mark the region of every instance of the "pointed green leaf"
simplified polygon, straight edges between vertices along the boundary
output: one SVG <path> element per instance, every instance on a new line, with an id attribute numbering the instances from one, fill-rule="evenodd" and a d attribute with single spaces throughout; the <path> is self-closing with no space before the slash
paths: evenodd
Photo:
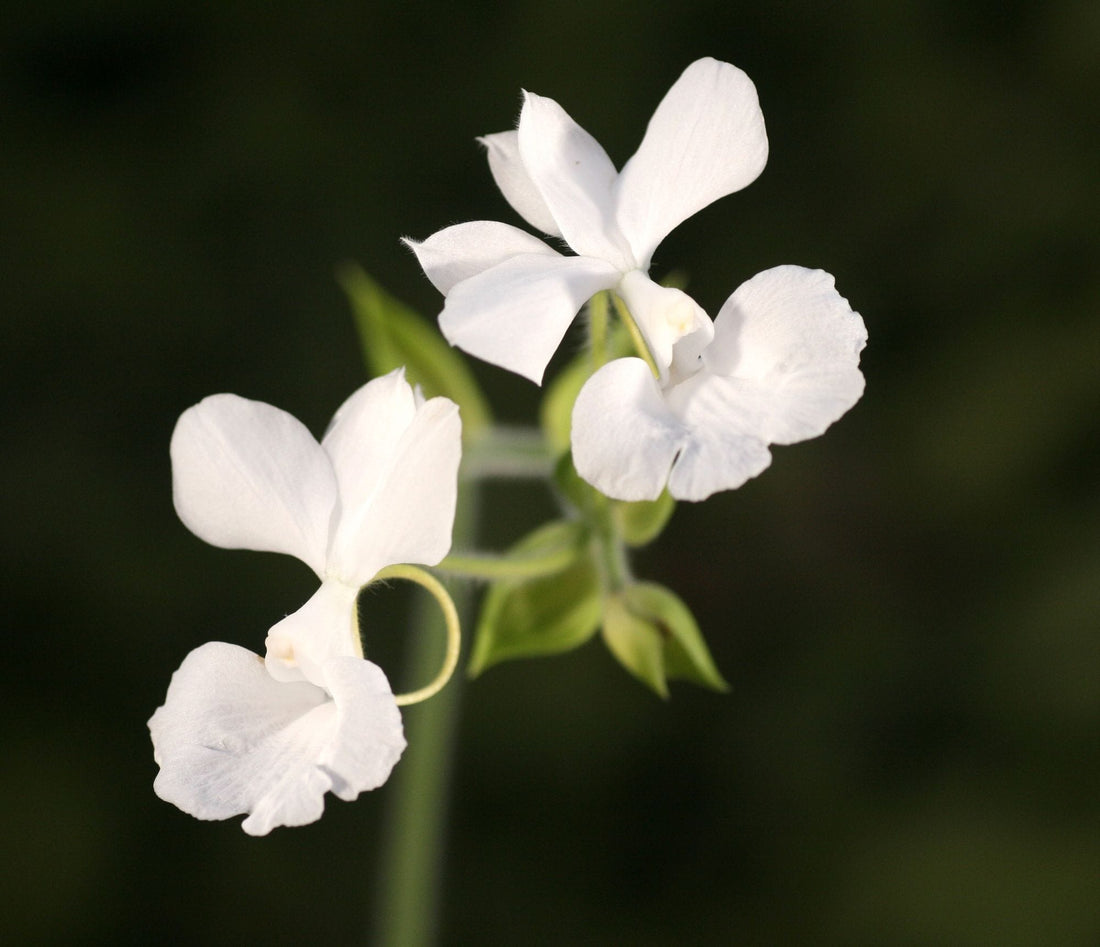
<path id="1" fill-rule="evenodd" d="M 507 579 L 493 583 L 486 593 L 477 627 L 468 669 L 469 676 L 475 676 L 494 664 L 508 659 L 556 654 L 575 648 L 594 635 L 599 626 L 601 610 L 599 581 L 595 566 L 587 552 L 587 530 L 582 523 L 555 521 L 541 527 L 512 547 L 508 554 L 517 558 L 532 557 L 571 545 L 578 551 L 572 562 L 552 575 L 529 579 Z"/>
<path id="2" fill-rule="evenodd" d="M 426 397 L 446 396 L 459 405 L 462 419 L 464 439 L 468 440 L 487 429 L 491 423 L 491 414 L 487 402 L 463 357 L 443 339 L 433 325 L 388 293 L 355 264 L 348 264 L 340 269 L 339 279 L 352 305 L 368 369 L 375 377 L 405 365 L 408 381 L 420 385 Z"/>
<path id="3" fill-rule="evenodd" d="M 637 615 L 627 606 L 623 595 L 614 595 L 605 600 L 603 619 L 602 635 L 610 651 L 624 667 L 663 698 L 668 698 L 668 692 L 661 634 L 653 623 Z"/>
<path id="4" fill-rule="evenodd" d="M 663 696 L 667 694 L 666 679 L 681 679 L 719 691 L 728 691 L 728 685 L 717 669 L 693 615 L 681 599 L 668 589 L 654 583 L 635 583 L 609 599 L 605 610 L 604 635 L 610 649 L 625 667 Z"/>

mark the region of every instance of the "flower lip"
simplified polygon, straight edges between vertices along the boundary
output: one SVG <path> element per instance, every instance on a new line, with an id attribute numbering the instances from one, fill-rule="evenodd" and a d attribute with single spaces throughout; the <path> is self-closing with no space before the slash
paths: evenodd
<path id="1" fill-rule="evenodd" d="M 820 435 L 858 401 L 865 386 L 858 359 L 867 337 L 863 320 L 837 292 L 830 274 L 794 266 L 780 266 L 756 275 L 736 290 L 715 319 L 712 339 L 700 348 L 698 335 L 687 335 L 674 345 L 673 366 L 667 378 L 655 379 L 639 359 L 618 359 L 603 366 L 585 383 L 575 402 L 572 418 L 572 454 L 578 473 L 605 494 L 623 500 L 655 499 L 665 485 L 676 499 L 701 500 L 720 490 L 734 489 L 764 470 L 770 462 L 769 444 L 790 444 Z"/>
<path id="2" fill-rule="evenodd" d="M 405 747 L 401 717 L 386 677 L 377 666 L 357 658 L 335 658 L 325 665 L 325 687 L 303 681 L 283 683 L 271 677 L 257 655 L 235 645 L 214 641 L 190 652 L 172 678 L 165 701 L 148 722 L 159 771 L 153 786 L 158 796 L 198 819 L 224 819 L 247 813 L 242 828 L 251 835 L 265 835 L 275 827 L 304 825 L 322 816 L 326 791 L 348 801 L 385 782 Z"/>

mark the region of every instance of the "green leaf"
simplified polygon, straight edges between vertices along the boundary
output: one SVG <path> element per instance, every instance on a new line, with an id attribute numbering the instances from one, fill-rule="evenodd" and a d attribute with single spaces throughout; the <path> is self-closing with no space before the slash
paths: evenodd
<path id="1" fill-rule="evenodd" d="M 385 374 L 401 366 L 406 366 L 406 376 L 410 383 L 419 384 L 426 397 L 446 396 L 459 405 L 462 419 L 464 439 L 469 440 L 488 428 L 491 423 L 490 409 L 473 375 L 462 356 L 444 340 L 435 327 L 410 308 L 389 294 L 355 264 L 347 264 L 340 269 L 338 277 L 352 305 L 368 369 L 373 376 Z"/>
<path id="2" fill-rule="evenodd" d="M 671 591 L 654 583 L 635 583 L 605 602 L 603 635 L 608 647 L 624 667 L 649 686 L 661 697 L 668 697 L 667 679 L 681 679 L 719 691 L 728 691 L 728 685 L 716 668 L 696 621 L 687 606 Z"/>
<path id="3" fill-rule="evenodd" d="M 675 509 L 676 502 L 666 489 L 655 501 L 640 501 L 634 502 L 612 501 L 612 515 L 618 534 L 628 546 L 636 547 L 645 545 L 653 540 L 661 533 Z"/>
<path id="4" fill-rule="evenodd" d="M 604 607 L 602 635 L 610 651 L 624 667 L 663 698 L 667 698 L 668 694 L 662 638 L 659 630 L 653 623 L 631 611 L 624 599 L 624 594 L 608 597 Z"/>
<path id="5" fill-rule="evenodd" d="M 471 677 L 504 660 L 561 653 L 579 646 L 593 636 L 599 627 L 601 611 L 599 579 L 595 566 L 587 551 L 587 528 L 579 522 L 555 521 L 541 527 L 512 547 L 508 554 L 518 559 L 539 556 L 572 544 L 577 554 L 571 563 L 552 575 L 523 580 L 509 579 L 496 582 L 489 587 L 483 602 L 468 669 Z"/>

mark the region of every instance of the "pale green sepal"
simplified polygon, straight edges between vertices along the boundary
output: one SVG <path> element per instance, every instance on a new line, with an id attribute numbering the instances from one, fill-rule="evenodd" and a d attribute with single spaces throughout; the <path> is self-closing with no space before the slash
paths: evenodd
<path id="1" fill-rule="evenodd" d="M 644 582 L 630 585 L 617 595 L 609 598 L 605 608 L 604 635 L 609 647 L 623 665 L 663 697 L 667 695 L 667 679 L 681 679 L 719 691 L 727 691 L 729 686 L 717 669 L 693 615 L 679 597 L 663 586 Z"/>
<path id="2" fill-rule="evenodd" d="M 571 452 L 566 451 L 558 460 L 555 466 L 552 479 L 553 485 L 564 500 L 587 520 L 591 519 L 593 512 L 603 497 L 597 490 L 581 478 L 573 465 Z"/>
<path id="3" fill-rule="evenodd" d="M 352 305 L 366 363 L 371 374 L 377 376 L 385 374 L 400 366 L 405 366 L 407 380 L 421 387 L 425 397 L 445 396 L 459 405 L 463 426 L 463 440 L 470 441 L 491 426 L 491 413 L 486 400 L 462 356 L 448 344 L 433 326 L 410 308 L 392 296 L 355 264 L 346 264 L 339 269 L 338 277 Z"/>
<path id="4" fill-rule="evenodd" d="M 660 535 L 675 509 L 676 502 L 666 489 L 657 500 L 632 502 L 616 501 L 611 502 L 612 514 L 618 534 L 628 546 L 635 547 L 646 545 Z"/>
<path id="5" fill-rule="evenodd" d="M 668 691 L 663 651 L 664 647 L 661 633 L 654 623 L 634 613 L 626 604 L 625 592 L 609 597 L 604 604 L 602 635 L 609 649 L 619 662 L 636 677 L 651 688 L 663 699 L 667 699 Z"/>
<path id="6" fill-rule="evenodd" d="M 549 655 L 570 650 L 582 644 L 594 635 L 600 624 L 601 608 L 599 581 L 595 565 L 586 552 L 587 528 L 579 522 L 555 521 L 537 529 L 510 549 L 508 554 L 519 559 L 538 556 L 574 543 L 578 553 L 572 563 L 552 575 L 525 580 L 507 579 L 493 583 L 485 594 L 467 672 L 472 678 L 494 664 L 508 659 Z"/>

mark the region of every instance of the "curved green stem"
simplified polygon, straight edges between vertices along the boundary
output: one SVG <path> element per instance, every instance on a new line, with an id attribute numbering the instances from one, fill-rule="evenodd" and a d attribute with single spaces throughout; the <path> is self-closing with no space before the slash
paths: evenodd
<path id="1" fill-rule="evenodd" d="M 400 564 L 387 567 L 378 573 L 375 580 L 402 579 L 417 583 L 429 591 L 435 598 L 440 607 L 445 621 L 447 640 L 443 665 L 431 682 L 415 691 L 395 696 L 397 706 L 405 706 L 421 702 L 433 696 L 441 690 L 451 678 L 458 662 L 461 642 L 460 620 L 453 601 L 440 582 L 424 570 L 415 566 Z"/>

